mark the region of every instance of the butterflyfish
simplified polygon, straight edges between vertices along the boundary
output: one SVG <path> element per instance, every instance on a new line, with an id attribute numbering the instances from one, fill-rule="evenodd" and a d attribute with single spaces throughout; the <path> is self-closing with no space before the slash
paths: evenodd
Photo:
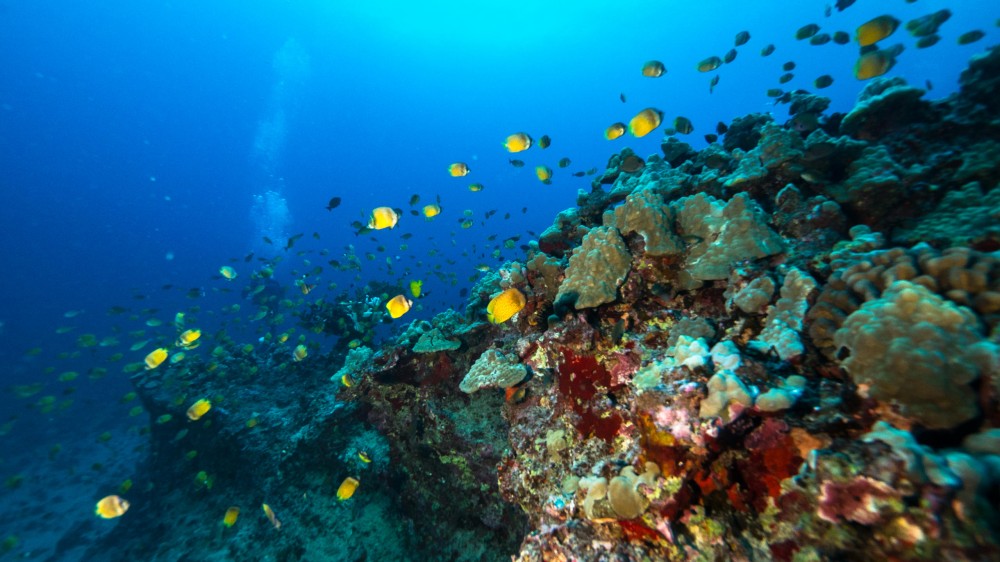
<path id="1" fill-rule="evenodd" d="M 872 19 L 858 27 L 856 31 L 856 39 L 861 47 L 872 45 L 888 37 L 894 33 L 901 22 L 891 15 L 883 15 Z"/>
<path id="2" fill-rule="evenodd" d="M 441 213 L 441 207 L 436 204 L 428 204 L 423 207 L 422 210 L 424 217 L 429 219 L 435 217 Z"/>
<path id="3" fill-rule="evenodd" d="M 168 356 L 168 352 L 166 348 L 159 348 L 146 355 L 145 360 L 145 370 L 151 370 L 156 368 L 166 360 Z"/>
<path id="4" fill-rule="evenodd" d="M 203 417 L 211 408 L 211 400 L 203 398 L 197 401 L 190 406 L 187 411 L 186 414 L 189 420 L 196 421 Z"/>
<path id="5" fill-rule="evenodd" d="M 487 306 L 487 318 L 491 323 L 496 324 L 506 322 L 524 307 L 526 303 L 526 298 L 517 288 L 510 288 L 500 294 L 492 299 Z"/>
<path id="6" fill-rule="evenodd" d="M 544 149 L 548 148 L 551 144 L 551 140 L 548 135 L 544 135 L 538 139 L 538 145 L 540 149 Z"/>
<path id="7" fill-rule="evenodd" d="M 666 68 L 662 62 L 655 60 L 650 60 L 643 65 L 641 71 L 643 76 L 647 77 L 656 78 L 661 76 L 666 72 Z"/>
<path id="8" fill-rule="evenodd" d="M 617 122 L 608 127 L 605 131 L 604 135 L 607 140 L 614 140 L 624 135 L 626 131 L 626 127 L 625 123 Z"/>
<path id="9" fill-rule="evenodd" d="M 181 333 L 176 340 L 175 345 L 186 349 L 194 349 L 199 345 L 198 340 L 201 336 L 201 331 L 197 329 L 188 329 Z"/>
<path id="10" fill-rule="evenodd" d="M 372 212 L 367 227 L 374 230 L 379 230 L 387 228 L 394 228 L 398 221 L 398 214 L 390 207 L 377 207 Z"/>
<path id="11" fill-rule="evenodd" d="M 452 177 L 461 177 L 467 175 L 470 171 L 469 167 L 464 163 L 459 162 L 449 165 L 448 169 L 449 173 Z"/>
<path id="12" fill-rule="evenodd" d="M 292 353 L 294 362 L 299 362 L 305 359 L 308 354 L 306 346 L 302 344 L 298 344 L 294 349 Z"/>
<path id="13" fill-rule="evenodd" d="M 404 295 L 397 295 L 388 301 L 385 305 L 390 315 L 394 319 L 399 318 L 408 312 L 412 305 L 412 301 L 408 300 Z"/>
<path id="14" fill-rule="evenodd" d="M 468 189 L 472 192 L 479 192 L 483 190 L 485 186 L 481 183 L 474 183 L 469 185 Z"/>
<path id="15" fill-rule="evenodd" d="M 683 134 L 688 134 L 693 133 L 694 129 L 693 125 L 689 119 L 683 116 L 675 117 L 674 123 L 674 127 L 677 132 Z"/>
<path id="16" fill-rule="evenodd" d="M 535 173 L 539 180 L 546 184 L 551 184 L 552 170 L 546 166 L 540 166 L 535 167 Z"/>
<path id="17" fill-rule="evenodd" d="M 110 495 L 101 499 L 96 505 L 95 514 L 105 519 L 111 519 L 119 517 L 127 511 L 130 505 L 129 502 L 116 495 Z"/>
<path id="18" fill-rule="evenodd" d="M 359 484 L 358 480 L 352 477 L 347 477 L 341 484 L 338 489 L 337 494 L 338 500 L 341 501 L 347 500 L 353 496 Z"/>
<path id="19" fill-rule="evenodd" d="M 228 280 L 234 280 L 237 276 L 237 272 L 230 266 L 223 266 L 219 268 L 219 272 L 224 278 Z"/>
<path id="20" fill-rule="evenodd" d="M 527 133 L 519 132 L 509 135 L 506 139 L 504 145 L 507 150 L 512 153 L 521 152 L 531 147 L 533 140 Z M 512 165 L 518 166 L 512 161 Z"/>
<path id="21" fill-rule="evenodd" d="M 662 112 L 654 108 L 646 108 L 640 112 L 630 120 L 629 127 L 629 132 L 636 137 L 642 137 L 648 134 L 657 128 L 662 123 Z"/>
<path id="22" fill-rule="evenodd" d="M 239 508 L 235 506 L 227 508 L 223 519 L 223 523 L 227 528 L 231 528 L 236 522 L 240 512 Z"/>
<path id="23" fill-rule="evenodd" d="M 855 77 L 859 80 L 865 80 L 885 74 L 894 66 L 896 57 L 903 49 L 902 45 L 897 45 L 891 48 L 872 51 L 861 55 L 857 61 L 854 69 Z"/>
<path id="24" fill-rule="evenodd" d="M 418 298 L 422 295 L 422 290 L 423 280 L 414 280 L 409 283 L 410 292 L 414 298 Z"/>

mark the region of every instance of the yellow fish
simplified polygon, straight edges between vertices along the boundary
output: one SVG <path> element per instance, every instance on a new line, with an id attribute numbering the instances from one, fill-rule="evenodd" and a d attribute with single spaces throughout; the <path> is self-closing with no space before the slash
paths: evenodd
<path id="1" fill-rule="evenodd" d="M 228 508 L 224 516 L 223 523 L 227 528 L 231 528 L 236 522 L 240 512 L 240 508 L 234 506 Z"/>
<path id="2" fill-rule="evenodd" d="M 170 357 L 170 364 L 174 364 L 178 363 L 183 360 L 186 356 L 184 352 L 179 352 L 177 353 L 176 353 Z"/>
<path id="3" fill-rule="evenodd" d="M 398 215 L 395 210 L 389 207 L 378 207 L 372 211 L 368 225 L 367 225 L 369 229 L 379 230 L 387 228 L 394 228 L 398 221 Z"/>
<path id="4" fill-rule="evenodd" d="M 899 20 L 890 15 L 882 15 L 868 21 L 857 28 L 856 33 L 856 39 L 861 47 L 865 47 L 873 44 L 892 35 L 900 24 Z"/>
<path id="5" fill-rule="evenodd" d="M 278 343 L 282 344 L 286 342 L 289 338 L 289 334 L 287 333 L 282 333 L 278 338 Z"/>
<path id="6" fill-rule="evenodd" d="M 614 140 L 624 135 L 626 131 L 626 127 L 625 123 L 617 122 L 608 127 L 605 131 L 604 135 L 607 140 Z"/>
<path id="7" fill-rule="evenodd" d="M 356 490 L 359 484 L 358 480 L 352 477 L 347 477 L 338 488 L 337 495 L 339 501 L 343 501 L 352 497 Z"/>
<path id="8" fill-rule="evenodd" d="M 469 190 L 473 192 L 479 192 L 483 190 L 484 189 L 484 185 L 480 183 L 474 183 L 469 185 Z"/>
<path id="9" fill-rule="evenodd" d="M 546 184 L 551 183 L 552 171 L 551 169 L 545 166 L 539 166 L 535 167 L 535 173 L 539 180 Z"/>
<path id="10" fill-rule="evenodd" d="M 293 361 L 299 362 L 306 358 L 308 354 L 306 346 L 302 344 L 298 344 L 293 351 Z"/>
<path id="11" fill-rule="evenodd" d="M 532 139 L 528 134 L 521 132 L 507 136 L 504 145 L 507 150 L 512 153 L 524 151 L 531 147 L 532 143 Z"/>
<path id="12" fill-rule="evenodd" d="M 201 336 L 201 331 L 196 329 L 189 329 L 181 333 L 174 344 L 178 347 L 182 347 L 186 349 L 193 349 L 200 345 L 196 342 Z"/>
<path id="13" fill-rule="evenodd" d="M 511 318 L 525 306 L 526 302 L 525 296 L 517 288 L 510 288 L 500 294 L 492 299 L 487 306 L 487 318 L 491 323 L 496 324 L 503 323 Z"/>
<path id="14" fill-rule="evenodd" d="M 397 295 L 391 299 L 386 303 L 386 307 L 390 315 L 394 320 L 399 318 L 409 311 L 412 305 L 412 301 L 408 300 L 404 295 Z"/>
<path id="15" fill-rule="evenodd" d="M 371 463 L 371 459 L 368 454 L 364 451 L 358 451 L 358 456 L 361 461 L 366 464 Z"/>
<path id="16" fill-rule="evenodd" d="M 642 70 L 642 76 L 656 78 L 662 76 L 666 71 L 664 64 L 662 62 L 655 60 L 650 60 L 643 65 Z"/>
<path id="17" fill-rule="evenodd" d="M 436 204 L 428 204 L 422 208 L 423 215 L 429 219 L 435 217 L 441 213 L 441 207 Z"/>
<path id="18" fill-rule="evenodd" d="M 662 112 L 654 108 L 647 108 L 638 113 L 635 117 L 632 118 L 629 124 L 629 131 L 636 137 L 642 137 L 648 134 L 657 128 L 662 123 Z"/>
<path id="19" fill-rule="evenodd" d="M 168 351 L 164 348 L 158 348 L 148 354 L 145 358 L 146 370 L 151 370 L 156 368 L 166 360 L 168 356 Z"/>
<path id="20" fill-rule="evenodd" d="M 344 374 L 341 379 L 341 381 L 344 386 L 349 388 L 353 386 L 353 382 L 351 379 L 349 374 Z"/>
<path id="21" fill-rule="evenodd" d="M 223 266 L 219 268 L 219 272 L 222 276 L 228 280 L 232 280 L 237 277 L 237 273 L 232 267 L 228 266 Z"/>
<path id="22" fill-rule="evenodd" d="M 211 408 L 211 404 L 210 400 L 204 398 L 198 400 L 189 407 L 186 414 L 189 419 L 193 421 L 197 421 L 207 413 Z"/>
<path id="23" fill-rule="evenodd" d="M 895 47 L 868 52 L 860 56 L 855 65 L 854 71 L 855 77 L 859 80 L 865 80 L 885 74 L 894 66 L 896 57 L 902 50 L 902 45 L 896 45 Z"/>
<path id="24" fill-rule="evenodd" d="M 464 163 L 459 162 L 451 164 L 448 168 L 449 174 L 453 177 L 459 177 L 466 176 L 470 171 L 469 167 Z"/>
<path id="25" fill-rule="evenodd" d="M 267 503 L 262 504 L 262 508 L 266 516 L 271 523 L 275 529 L 280 529 L 282 523 L 278 520 L 270 506 Z"/>
<path id="26" fill-rule="evenodd" d="M 105 519 L 110 519 L 119 517 L 125 513 L 129 507 L 129 502 L 116 495 L 110 495 L 101 499 L 96 505 L 95 514 Z"/>
<path id="27" fill-rule="evenodd" d="M 409 283 L 410 292 L 414 298 L 419 298 L 422 292 L 422 288 L 423 282 L 422 280 L 414 280 Z"/>

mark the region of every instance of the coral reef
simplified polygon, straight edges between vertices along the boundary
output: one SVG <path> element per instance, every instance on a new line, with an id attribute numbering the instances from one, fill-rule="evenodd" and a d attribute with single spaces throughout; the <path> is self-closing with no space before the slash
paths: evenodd
<path id="1" fill-rule="evenodd" d="M 198 469 L 247 502 L 270 501 L 285 523 L 279 535 L 262 523 L 239 532 L 274 535 L 276 559 L 303 560 L 336 553 L 353 559 L 394 558 L 513 560 L 983 560 L 1000 558 L 1000 353 L 1000 266 L 996 230 L 996 144 L 988 139 L 999 116 L 1000 48 L 974 59 L 957 94 L 935 102 L 898 79 L 873 80 L 847 116 L 826 115 L 828 99 L 796 93 L 790 122 L 781 126 L 766 114 L 736 118 L 723 139 L 700 152 L 671 138 L 641 170 L 623 170 L 626 151 L 612 157 L 607 170 L 527 250 L 523 262 L 510 261 L 477 282 L 464 310 L 413 323 L 394 342 L 316 357 L 310 372 L 300 363 L 231 358 L 224 378 L 193 365 L 182 390 L 185 398 L 211 397 L 216 406 L 201 423 L 158 427 L 151 434 L 155 459 L 177 459 L 182 466 L 150 462 L 156 487 L 174 490 L 163 502 L 199 501 L 221 513 L 229 501 L 191 484 Z M 305 537 L 357 530 L 390 509 L 400 513 L 363 552 Z M 167 381 L 156 371 L 136 375 L 136 386 L 149 412 L 183 414 Z M 524 296 L 524 308 L 503 326 L 483 322 L 489 298 L 512 288 Z M 328 499 L 346 475 L 361 481 L 352 503 L 369 491 L 375 500 L 333 522 L 346 508 Z M 157 540 L 169 538 L 153 501 L 121 530 L 158 525 Z M 304 509 L 303 495 L 334 504 L 322 517 Z M 297 388 L 269 384 L 276 378 L 296 377 Z M 253 557 L 234 542 L 233 556 Z M 359 451 L 378 460 L 359 464 Z M 962 157 L 956 146 L 981 153 Z M 194 461 L 178 460 L 196 448 Z"/>

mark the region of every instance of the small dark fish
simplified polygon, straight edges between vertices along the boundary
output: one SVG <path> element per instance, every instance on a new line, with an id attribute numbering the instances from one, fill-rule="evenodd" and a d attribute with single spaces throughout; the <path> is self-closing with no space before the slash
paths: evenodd
<path id="1" fill-rule="evenodd" d="M 590 169 L 586 172 L 587 174 L 588 175 L 593 175 L 597 173 L 598 169 L 595 167 Z"/>
<path id="2" fill-rule="evenodd" d="M 929 79 L 925 81 L 925 83 L 926 89 L 929 91 L 933 89 L 933 85 L 931 81 Z"/>
<path id="3" fill-rule="evenodd" d="M 828 75 L 822 75 L 814 80 L 814 85 L 817 89 L 821 89 L 826 88 L 833 84 L 834 80 L 832 76 Z"/>
<path id="4" fill-rule="evenodd" d="M 410 197 L 409 202 L 409 206 L 413 206 L 419 203 L 420 199 L 420 198 L 419 194 L 415 194 Z"/>
<path id="5" fill-rule="evenodd" d="M 516 168 L 520 168 L 524 167 L 525 163 L 524 161 L 517 159 L 509 159 L 509 163 L 514 167 Z"/>
<path id="6" fill-rule="evenodd" d="M 572 173 L 572 176 L 577 177 L 583 177 L 585 176 L 585 172 L 583 171 L 579 171 Z"/>
<path id="7" fill-rule="evenodd" d="M 420 216 L 420 212 L 414 209 L 411 209 L 409 213 L 413 216 Z"/>
<path id="8" fill-rule="evenodd" d="M 252 252 L 245 256 L 244 261 L 246 263 L 251 262 L 254 256 L 254 252 Z"/>
<path id="9" fill-rule="evenodd" d="M 710 84 L 710 94 L 714 92 L 714 87 L 719 83 L 720 77 L 719 75 L 715 75 L 711 81 Z"/>
<path id="10" fill-rule="evenodd" d="M 285 248 L 286 251 L 291 249 L 294 246 L 295 242 L 304 236 L 304 233 L 301 233 L 294 235 L 287 240 Z"/>
<path id="11" fill-rule="evenodd" d="M 262 239 L 264 243 L 269 244 L 273 244 L 272 240 L 266 236 L 263 236 Z"/>
<path id="12" fill-rule="evenodd" d="M 934 35 L 937 33 L 939 27 L 951 17 L 951 12 L 947 9 L 943 9 L 933 13 L 913 19 L 906 23 L 906 29 L 915 37 L 924 37 Z"/>
<path id="13" fill-rule="evenodd" d="M 628 173 L 633 173 L 639 171 L 644 167 L 645 163 L 643 159 L 633 154 L 626 157 L 622 162 L 620 166 L 621 171 Z"/>
<path id="14" fill-rule="evenodd" d="M 980 30 L 974 30 L 965 33 L 960 36 L 957 41 L 959 45 L 967 45 L 978 41 L 985 37 L 985 33 Z"/>
<path id="15" fill-rule="evenodd" d="M 776 98 L 777 98 L 781 97 L 784 92 L 780 89 L 774 88 L 772 89 L 768 89 L 766 92 L 767 97 Z"/>
<path id="16" fill-rule="evenodd" d="M 835 44 L 842 45 L 847 45 L 850 41 L 850 35 L 846 32 L 842 31 L 838 31 L 833 34 L 832 39 Z"/>
<path id="17" fill-rule="evenodd" d="M 761 56 L 766 57 L 772 54 L 775 50 L 775 46 L 772 44 L 767 44 L 761 51 Z"/>
<path id="18" fill-rule="evenodd" d="M 504 218 L 505 220 L 509 220 L 511 217 L 510 213 L 508 212 L 509 213 L 505 213 Z"/>
<path id="19" fill-rule="evenodd" d="M 689 134 L 693 132 L 694 128 L 692 123 L 689 119 L 685 117 L 680 116 L 674 119 L 674 127 L 679 133 L 684 134 Z"/>
<path id="20" fill-rule="evenodd" d="M 406 233 L 401 236 L 401 239 L 406 240 L 412 238 L 413 234 L 411 233 Z"/>
<path id="21" fill-rule="evenodd" d="M 783 64 L 782 69 L 787 72 L 787 71 L 791 71 L 795 69 L 796 68 L 796 64 L 792 61 L 788 61 Z"/>
<path id="22" fill-rule="evenodd" d="M 622 103 L 626 103 L 626 97 L 624 93 L 620 93 L 619 98 Z"/>
<path id="23" fill-rule="evenodd" d="M 735 46 L 737 47 L 741 46 L 745 44 L 749 41 L 750 37 L 750 33 L 747 31 L 740 31 L 735 37 Z"/>
<path id="24" fill-rule="evenodd" d="M 831 41 L 831 36 L 826 33 L 823 33 L 812 36 L 809 41 L 811 45 L 818 46 L 826 44 Z"/>
<path id="25" fill-rule="evenodd" d="M 779 83 L 784 84 L 790 81 L 794 78 L 794 74 L 789 72 L 784 74 L 780 77 L 779 78 Z"/>
<path id="26" fill-rule="evenodd" d="M 526 214 L 527 210 L 527 207 L 522 207 L 522 214 Z"/>
<path id="27" fill-rule="evenodd" d="M 551 138 L 547 135 L 543 135 L 538 141 L 538 145 L 540 149 L 544 149 L 548 148 L 551 144 Z"/>
<path id="28" fill-rule="evenodd" d="M 321 237 L 319 233 L 314 231 L 312 235 L 313 238 L 320 241 Z"/>
<path id="29" fill-rule="evenodd" d="M 816 24 L 812 23 L 801 27 L 796 31 L 795 36 L 796 39 L 801 40 L 807 39 L 812 37 L 818 33 L 820 26 Z"/>
<path id="30" fill-rule="evenodd" d="M 931 35 L 920 37 L 916 43 L 916 48 L 927 48 L 932 46 L 938 43 L 940 39 L 939 35 L 933 34 L 935 35 Z"/>
<path id="31" fill-rule="evenodd" d="M 342 199 L 339 197 L 334 197 L 330 199 L 326 208 L 328 211 L 332 211 L 333 209 L 338 207 L 341 203 Z"/>
<path id="32" fill-rule="evenodd" d="M 568 167 L 571 163 L 571 159 L 564 157 L 558 161 L 558 165 L 560 168 L 564 168 Z"/>
<path id="33" fill-rule="evenodd" d="M 835 6 L 838 11 L 842 11 L 854 4 L 856 0 L 837 0 Z"/>
<path id="34" fill-rule="evenodd" d="M 710 134 L 712 133 L 704 135 L 706 142 L 710 144 L 715 142 L 718 140 L 718 136 L 715 134 Z"/>
<path id="35" fill-rule="evenodd" d="M 459 293 L 459 296 L 463 298 L 467 296 L 468 294 L 468 289 L 466 288 L 462 288 Z"/>
<path id="36" fill-rule="evenodd" d="M 737 53 L 736 48 L 731 49 L 724 55 L 723 60 L 725 64 L 732 63 L 736 59 Z"/>

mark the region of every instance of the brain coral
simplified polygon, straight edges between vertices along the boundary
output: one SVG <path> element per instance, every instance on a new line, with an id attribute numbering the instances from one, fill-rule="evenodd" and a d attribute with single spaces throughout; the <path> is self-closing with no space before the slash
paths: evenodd
<path id="1" fill-rule="evenodd" d="M 881 298 L 867 302 L 858 310 L 851 314 L 834 336 L 835 345 L 850 353 L 841 363 L 858 385 L 867 385 L 870 397 L 897 404 L 902 413 L 931 428 L 949 428 L 969 420 L 978 414 L 976 396 L 969 384 L 982 374 L 993 369 L 997 359 L 997 346 L 983 339 L 978 321 L 971 311 L 948 302 L 922 286 L 905 281 L 896 281 L 886 289 Z"/>
<path id="2" fill-rule="evenodd" d="M 617 230 L 613 227 L 602 226 L 593 228 L 584 236 L 581 246 L 575 250 L 569 261 L 565 279 L 560 286 L 556 300 L 575 298 L 575 308 L 579 309 L 595 307 L 616 300 L 618 288 L 624 280 L 630 268 L 631 255 Z"/>

